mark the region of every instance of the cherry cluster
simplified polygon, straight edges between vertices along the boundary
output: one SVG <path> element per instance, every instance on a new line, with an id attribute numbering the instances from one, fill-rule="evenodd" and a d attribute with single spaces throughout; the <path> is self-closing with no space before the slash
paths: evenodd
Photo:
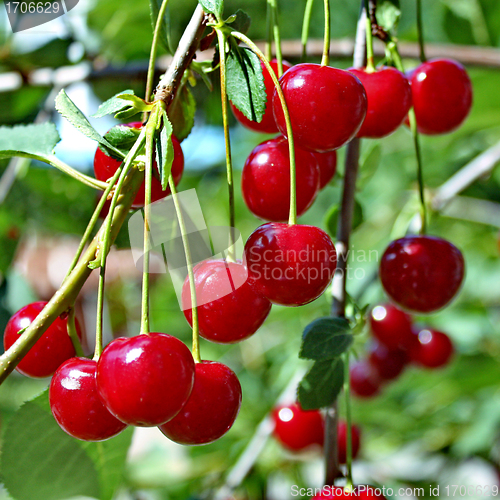
<path id="1" fill-rule="evenodd" d="M 375 306 L 371 311 L 369 318 L 370 330 L 374 341 L 369 350 L 367 358 L 356 363 L 350 368 L 350 383 L 353 394 L 360 397 L 368 398 L 379 394 L 385 384 L 398 378 L 407 366 L 411 364 L 430 369 L 435 369 L 443 367 L 450 361 L 454 352 L 454 348 L 449 336 L 442 332 L 434 329 L 417 327 L 413 324 L 410 315 L 390 304 L 384 304 Z"/>

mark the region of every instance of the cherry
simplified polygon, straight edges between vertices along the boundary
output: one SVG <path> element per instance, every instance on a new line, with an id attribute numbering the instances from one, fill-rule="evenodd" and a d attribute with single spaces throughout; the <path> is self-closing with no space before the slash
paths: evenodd
<path id="1" fill-rule="evenodd" d="M 97 387 L 101 397 L 111 413 L 123 422 L 138 426 L 154 426 L 163 424 L 174 417 L 182 409 L 189 397 L 193 386 L 195 370 L 194 361 L 189 350 L 181 341 L 169 335 L 158 333 L 149 333 L 130 338 L 117 338 L 107 345 L 98 361 L 97 372 Z"/>
<path id="2" fill-rule="evenodd" d="M 261 62 L 267 99 L 265 111 L 261 121 L 257 122 L 249 119 L 230 102 L 231 107 L 234 114 L 237 119 L 241 124 L 254 131 L 264 133 L 278 133 L 278 128 L 275 121 L 272 109 L 272 101 L 273 93 L 275 88 L 274 83 L 265 65 Z M 278 75 L 278 63 L 276 57 L 269 62 L 276 75 Z M 288 61 L 282 61 L 283 67 L 283 72 L 285 72 L 293 66 Z"/>
<path id="3" fill-rule="evenodd" d="M 365 68 L 355 69 L 349 69 L 362 83 L 366 92 L 368 104 L 366 116 L 360 129 L 356 137 L 379 138 L 384 137 L 392 133 L 403 123 L 412 103 L 410 85 L 405 75 L 393 67 L 384 67 L 368 73 Z"/>
<path id="4" fill-rule="evenodd" d="M 368 361 L 370 365 L 374 368 L 381 380 L 387 381 L 395 379 L 402 373 L 408 362 L 408 356 L 406 351 L 398 348 L 394 349 L 390 349 L 382 343 L 376 343 L 372 348 L 369 354 Z"/>
<path id="5" fill-rule="evenodd" d="M 248 272 L 245 266 L 239 261 L 235 263 L 222 260 L 207 260 L 195 266 L 194 273 L 198 311 L 199 332 L 202 337 L 213 342 L 224 343 L 234 343 L 245 339 L 254 334 L 262 324 L 271 310 L 271 303 L 254 289 L 248 280 Z M 189 280 L 187 276 L 182 289 L 182 303 L 184 314 L 188 321 L 192 326 L 192 313 Z"/>
<path id="6" fill-rule="evenodd" d="M 466 71 L 462 65 L 456 61 L 449 59 L 434 59 L 423 63 L 411 72 L 410 80 L 412 93 L 412 97 L 418 128 L 421 133 L 431 135 L 451 132 L 461 125 L 469 113 L 472 105 L 472 84 Z"/>
<path id="7" fill-rule="evenodd" d="M 410 356 L 413 362 L 421 366 L 428 368 L 439 368 L 445 366 L 450 360 L 454 352 L 453 344 L 448 335 L 440 331 L 432 329 L 426 328 L 419 331 L 416 335 L 418 340 L 415 344 L 414 348 L 410 350 Z"/>
<path id="8" fill-rule="evenodd" d="M 101 151 L 98 146 L 95 154 L 94 161 L 94 170 L 95 176 L 98 180 L 105 181 L 112 177 L 120 165 L 120 161 L 110 157 Z M 174 151 L 174 159 L 171 170 L 175 185 L 179 183 L 182 177 L 184 166 L 184 158 L 181 146 L 176 137 L 172 135 L 172 140 Z M 153 176 L 151 184 L 151 197 L 152 203 L 169 195 L 171 190 L 168 188 L 163 192 L 160 180 Z M 141 185 L 132 205 L 133 208 L 139 208 L 144 206 L 145 196 L 145 180 Z M 134 122 L 122 125 L 128 127 L 139 129 L 143 126 L 141 122 Z M 153 168 L 157 170 L 156 160 L 154 159 Z"/>
<path id="9" fill-rule="evenodd" d="M 59 367 L 52 378 L 49 390 L 49 400 L 52 413 L 59 426 L 69 435 L 78 439 L 88 441 L 100 441 L 108 439 L 116 435 L 128 426 L 114 417 L 104 405 L 97 391 L 96 380 L 97 361 L 76 357 L 68 360 Z"/>
<path id="10" fill-rule="evenodd" d="M 361 485 L 363 486 L 355 486 L 354 491 L 341 486 L 324 486 L 323 491 L 319 494 L 314 496 L 311 500 L 328 500 L 336 498 L 347 498 L 352 500 L 354 498 L 358 499 L 373 498 L 380 498 L 385 499 L 380 488 L 376 488 L 369 486 Z"/>
<path id="11" fill-rule="evenodd" d="M 322 446 L 324 441 L 324 422 L 321 413 L 317 410 L 303 410 L 297 402 L 292 404 L 279 406 L 272 411 L 272 416 L 274 423 L 274 436 L 284 447 L 291 451 L 296 452 L 304 450 L 314 445 Z"/>
<path id="12" fill-rule="evenodd" d="M 382 381 L 373 366 L 366 361 L 361 361 L 354 364 L 350 369 L 350 384 L 352 393 L 360 397 L 369 398 L 379 394 L 381 387 Z"/>
<path id="13" fill-rule="evenodd" d="M 317 64 L 304 63 L 294 66 L 281 76 L 280 82 L 290 115 L 294 139 L 298 147 L 309 150 L 323 152 L 339 148 L 353 138 L 359 130 L 366 114 L 367 104 L 366 94 L 362 84 L 353 74 L 347 71 Z M 273 111 L 279 130 L 286 136 L 286 125 L 280 101 L 276 90 L 273 96 Z"/>
<path id="14" fill-rule="evenodd" d="M 347 423 L 344 421 L 339 421 L 338 428 L 338 459 L 340 464 L 345 464 L 347 460 Z M 360 431 L 359 427 L 355 425 L 351 425 L 351 436 L 352 458 L 354 459 L 358 455 L 360 447 Z"/>
<path id="15" fill-rule="evenodd" d="M 329 236 L 323 231 L 317 227 L 304 225 L 291 225 L 280 223 L 266 223 L 257 228 L 250 236 L 245 245 L 245 256 L 250 278 L 255 285 L 256 289 L 273 303 L 289 306 L 297 306 L 306 304 L 318 298 L 328 286 L 335 272 L 337 259 L 335 248 Z"/>
<path id="16" fill-rule="evenodd" d="M 337 163 L 337 155 L 336 150 L 323 153 L 313 153 L 318 163 L 319 169 L 319 178 L 320 176 L 319 188 L 320 190 L 327 186 L 336 173 Z"/>
<path id="17" fill-rule="evenodd" d="M 376 305 L 370 312 L 369 322 L 371 331 L 377 340 L 391 350 L 395 350 L 399 348 L 406 349 L 410 347 L 414 341 L 414 336 L 412 330 L 412 321 L 410 316 L 396 307 L 390 304 Z"/>
<path id="18" fill-rule="evenodd" d="M 260 218 L 277 222 L 282 222 L 288 220 L 290 203 L 290 166 L 288 142 L 283 136 L 278 137 L 261 143 L 251 152 L 244 165 L 242 176 L 242 191 L 245 202 L 252 213 Z M 312 153 L 295 148 L 297 189 L 297 215 L 301 215 L 313 204 L 319 189 L 320 174 L 317 160 Z"/>
<path id="19" fill-rule="evenodd" d="M 67 330 L 67 319 L 62 319 L 58 317 L 54 321 L 21 361 L 16 368 L 20 373 L 33 378 L 42 378 L 51 376 L 64 361 L 75 356 L 75 350 Z M 44 308 L 47 302 L 40 301 L 29 304 L 18 311 L 9 319 L 4 332 L 4 350 L 8 349 L 19 339 L 19 332 L 27 328 Z M 81 339 L 80 325 L 75 320 L 78 335 Z"/>
<path id="20" fill-rule="evenodd" d="M 464 276 L 464 260 L 460 251 L 451 243 L 443 239 L 430 236 L 408 236 L 391 242 L 382 257 L 380 267 L 380 276 L 383 287 L 392 300 L 407 310 L 424 313 L 434 312 L 446 306 L 457 294 L 461 286 Z"/>
<path id="21" fill-rule="evenodd" d="M 237 377 L 231 369 L 221 363 L 209 361 L 204 361 L 196 364 L 195 382 L 190 396 L 187 402 L 180 412 L 173 419 L 158 428 L 171 440 L 184 445 L 198 445 L 211 443 L 224 435 L 232 426 L 239 412 L 242 397 L 240 384 Z"/>

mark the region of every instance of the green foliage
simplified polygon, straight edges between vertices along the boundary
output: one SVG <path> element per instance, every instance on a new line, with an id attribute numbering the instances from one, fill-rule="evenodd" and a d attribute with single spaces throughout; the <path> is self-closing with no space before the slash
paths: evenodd
<path id="1" fill-rule="evenodd" d="M 160 21 L 159 40 L 162 45 L 167 52 L 171 53 L 173 52 L 170 47 L 169 36 L 169 18 L 166 14 L 163 19 Z M 161 5 L 162 5 L 162 0 L 149 0 L 151 19 L 151 25 L 154 33 L 156 26 Z"/>
<path id="2" fill-rule="evenodd" d="M 377 2 L 377 8 L 376 15 L 378 24 L 383 27 L 385 31 L 396 31 L 399 20 L 401 16 L 401 11 L 400 4 L 399 0 L 383 0 Z"/>
<path id="3" fill-rule="evenodd" d="M 338 222 L 340 211 L 340 204 L 333 204 L 330 208 L 326 213 L 324 217 L 324 223 L 328 232 L 332 238 L 336 238 L 337 234 Z M 363 222 L 363 209 L 360 203 L 355 198 L 352 221 L 352 231 L 356 230 Z"/>
<path id="4" fill-rule="evenodd" d="M 199 0 L 199 3 L 202 5 L 205 12 L 212 13 L 219 21 L 222 19 L 224 7 L 224 0 Z"/>
<path id="5" fill-rule="evenodd" d="M 173 129 L 166 113 L 162 112 L 163 121 L 163 125 L 160 130 L 157 140 L 155 141 L 156 149 L 156 159 L 162 187 L 165 191 L 167 187 L 172 165 L 174 158 L 174 151 L 171 137 Z"/>
<path id="6" fill-rule="evenodd" d="M 50 123 L 44 124 L 20 125 L 12 127 L 0 127 L 0 158 L 8 158 L 14 156 L 24 155 L 31 156 L 51 156 L 56 145 L 61 140 L 54 124 Z"/>
<path id="7" fill-rule="evenodd" d="M 230 20 L 226 21 L 231 24 L 231 28 L 241 33 L 245 34 L 249 31 L 251 23 L 251 18 L 247 13 L 240 9 L 239 8 Z"/>
<path id="8" fill-rule="evenodd" d="M 169 116 L 173 129 L 173 134 L 181 141 L 188 137 L 194 125 L 196 108 L 196 101 L 192 93 L 187 84 L 184 84 L 177 93 L 169 109 Z"/>
<path id="9" fill-rule="evenodd" d="M 118 156 L 113 150 L 108 150 L 106 147 L 101 149 L 112 157 L 121 161 L 132 147 L 138 138 L 141 130 L 135 128 L 124 126 L 117 126 L 112 128 L 105 134 L 104 138 L 114 147 L 122 152 L 122 155 Z"/>
<path id="10" fill-rule="evenodd" d="M 129 105 L 122 99 L 119 97 L 124 94 L 134 94 L 133 90 L 128 89 L 120 92 L 100 105 L 96 113 L 91 116 L 98 118 L 111 114 L 115 114 L 120 111 L 127 107 Z"/>

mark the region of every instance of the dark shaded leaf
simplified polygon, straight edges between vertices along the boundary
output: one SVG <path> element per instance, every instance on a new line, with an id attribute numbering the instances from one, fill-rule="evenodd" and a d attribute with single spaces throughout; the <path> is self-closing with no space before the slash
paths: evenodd
<path id="1" fill-rule="evenodd" d="M 173 133 L 179 141 L 184 140 L 190 133 L 194 125 L 195 114 L 196 110 L 196 102 L 190 89 L 184 84 L 181 89 L 177 94 L 169 110 L 169 116 L 173 129 Z"/>
<path id="2" fill-rule="evenodd" d="M 299 357 L 305 359 L 324 360 L 333 359 L 344 353 L 352 344 L 353 338 L 350 332 L 351 328 L 349 322 L 343 318 L 326 317 L 315 320 L 306 327 L 303 333 L 303 339 Z"/>

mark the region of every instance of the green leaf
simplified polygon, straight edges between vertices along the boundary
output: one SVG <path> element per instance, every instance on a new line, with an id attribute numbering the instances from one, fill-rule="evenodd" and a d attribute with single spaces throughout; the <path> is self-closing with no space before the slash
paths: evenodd
<path id="1" fill-rule="evenodd" d="M 96 113 L 90 116 L 95 118 L 99 118 L 110 114 L 114 114 L 126 107 L 128 107 L 128 104 L 118 97 L 124 94 L 135 94 L 131 89 L 120 92 L 100 105 Z"/>
<path id="2" fill-rule="evenodd" d="M 60 137 L 54 124 L 50 123 L 43 124 L 17 125 L 12 127 L 4 126 L 0 127 L 0 158 L 9 158 L 16 155 L 16 153 L 23 153 L 27 155 L 44 156 L 51 156 L 56 145 L 60 141 Z"/>
<path id="3" fill-rule="evenodd" d="M 104 136 L 107 141 L 114 147 L 122 152 L 121 156 L 117 155 L 115 152 L 104 147 L 101 147 L 102 151 L 115 159 L 122 160 L 135 143 L 140 133 L 140 129 L 119 125 L 110 129 Z"/>
<path id="4" fill-rule="evenodd" d="M 179 92 L 178 91 L 175 98 L 169 109 L 169 116 L 173 129 L 173 133 L 179 141 L 184 140 L 190 133 L 194 125 L 195 114 L 196 110 L 196 102 L 190 89 L 185 85 L 183 85 Z"/>
<path id="5" fill-rule="evenodd" d="M 315 320 L 306 327 L 303 333 L 303 339 L 299 357 L 303 359 L 326 360 L 330 360 L 336 358 L 347 350 L 353 342 L 353 338 L 350 332 L 351 328 L 349 322 L 343 318 L 326 317 Z"/>
<path id="6" fill-rule="evenodd" d="M 379 0 L 377 3 L 376 16 L 378 24 L 386 31 L 396 30 L 401 14 L 400 4 L 399 0 Z"/>
<path id="7" fill-rule="evenodd" d="M 153 104 L 148 103 L 139 97 L 134 95 L 126 94 L 119 94 L 118 99 L 124 100 L 130 102 L 132 107 L 134 107 L 137 111 L 142 112 L 149 112 L 153 108 Z"/>
<path id="8" fill-rule="evenodd" d="M 232 18 L 235 17 L 230 22 L 231 26 L 234 30 L 244 34 L 246 34 L 250 28 L 251 20 L 250 16 L 247 13 L 240 9 L 238 9 Z"/>
<path id="9" fill-rule="evenodd" d="M 174 151 L 171 137 L 173 128 L 168 118 L 167 114 L 163 111 L 163 125 L 158 138 L 155 142 L 156 146 L 156 159 L 163 191 L 166 190 L 174 157 Z"/>
<path id="10" fill-rule="evenodd" d="M 214 14 L 218 21 L 222 19 L 224 4 L 223 0 L 199 0 L 199 2 L 202 6 L 205 11 L 206 12 Z"/>
<path id="11" fill-rule="evenodd" d="M 99 478 L 93 462 L 79 442 L 62 431 L 50 413 L 47 390 L 35 399 L 24 404 L 11 419 L 5 431 L 1 457 L 2 473 L 5 486 L 11 495 L 17 500 L 31 500 L 35 499 L 58 500 L 78 496 L 99 497 Z"/>
<path id="12" fill-rule="evenodd" d="M 227 91 L 228 97 L 231 101 L 247 118 L 257 122 L 261 121 L 265 111 L 267 99 L 262 69 L 259 59 L 253 52 L 246 48 L 239 47 L 231 43 L 231 50 L 227 57 Z"/>
<path id="13" fill-rule="evenodd" d="M 334 402 L 342 388 L 344 377 L 344 369 L 342 360 L 338 358 L 334 360 L 326 360 L 316 361 L 310 370 L 301 381 L 298 388 L 298 399 L 303 409 L 306 410 L 317 409 L 329 406 Z"/>
<path id="14" fill-rule="evenodd" d="M 116 113 L 115 117 L 116 119 L 126 121 L 130 119 L 139 113 L 139 111 L 134 107 L 127 106 L 127 107 L 117 113 Z"/>
<path id="15" fill-rule="evenodd" d="M 172 52 L 169 41 L 169 29 L 168 16 L 166 15 L 161 21 L 159 33 L 159 40 L 164 48 L 170 53 Z M 151 23 L 153 31 L 155 30 L 160 8 L 163 2 L 168 0 L 149 0 L 150 7 Z"/>
<path id="16" fill-rule="evenodd" d="M 358 190 L 362 190 L 375 174 L 380 164 L 382 157 L 382 148 L 379 142 L 374 142 L 372 146 L 368 150 L 364 151 L 360 162 L 358 179 L 356 185 Z"/>
<path id="17" fill-rule="evenodd" d="M 338 219 L 340 211 L 340 206 L 336 204 L 330 207 L 325 216 L 324 223 L 326 227 L 328 233 L 335 239 L 337 235 Z M 356 230 L 360 226 L 364 220 L 362 207 L 359 202 L 355 199 L 352 223 L 352 231 Z"/>

